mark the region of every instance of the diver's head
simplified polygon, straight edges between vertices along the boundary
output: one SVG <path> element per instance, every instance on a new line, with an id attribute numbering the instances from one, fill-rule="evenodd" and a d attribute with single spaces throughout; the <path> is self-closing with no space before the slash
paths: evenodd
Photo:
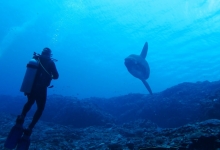
<path id="1" fill-rule="evenodd" d="M 52 55 L 51 53 L 52 53 L 51 49 L 46 47 L 47 48 L 44 48 L 41 54 L 41 55 L 49 57 L 53 56 Z"/>

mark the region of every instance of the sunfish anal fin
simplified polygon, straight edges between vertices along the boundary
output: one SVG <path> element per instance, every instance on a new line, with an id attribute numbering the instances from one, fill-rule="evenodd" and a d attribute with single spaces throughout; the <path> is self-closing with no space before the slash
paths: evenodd
<path id="1" fill-rule="evenodd" d="M 149 85 L 145 80 L 141 80 L 151 95 L 153 94 L 151 89 Z"/>

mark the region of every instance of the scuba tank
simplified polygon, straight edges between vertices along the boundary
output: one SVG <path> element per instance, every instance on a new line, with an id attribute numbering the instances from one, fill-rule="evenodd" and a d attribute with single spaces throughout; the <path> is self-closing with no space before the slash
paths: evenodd
<path id="1" fill-rule="evenodd" d="M 39 63 L 35 58 L 32 58 L 27 65 L 27 67 L 25 75 L 21 86 L 20 91 L 26 93 L 30 93 L 32 89 L 33 84 L 35 79 L 36 74 L 38 69 Z"/>

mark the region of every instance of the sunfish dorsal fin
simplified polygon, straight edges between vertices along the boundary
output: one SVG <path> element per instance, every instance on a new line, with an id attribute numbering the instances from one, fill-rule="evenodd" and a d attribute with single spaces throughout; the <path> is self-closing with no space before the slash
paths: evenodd
<path id="1" fill-rule="evenodd" d="M 145 59 L 147 54 L 148 48 L 148 42 L 146 42 L 144 46 L 140 55 L 141 57 Z"/>

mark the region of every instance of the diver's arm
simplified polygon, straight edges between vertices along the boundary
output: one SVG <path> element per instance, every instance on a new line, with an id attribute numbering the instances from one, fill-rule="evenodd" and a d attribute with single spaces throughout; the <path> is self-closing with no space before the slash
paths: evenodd
<path id="1" fill-rule="evenodd" d="M 54 62 L 53 63 L 52 61 L 51 66 L 52 79 L 58 79 L 59 78 L 59 74 L 57 70 Z"/>

